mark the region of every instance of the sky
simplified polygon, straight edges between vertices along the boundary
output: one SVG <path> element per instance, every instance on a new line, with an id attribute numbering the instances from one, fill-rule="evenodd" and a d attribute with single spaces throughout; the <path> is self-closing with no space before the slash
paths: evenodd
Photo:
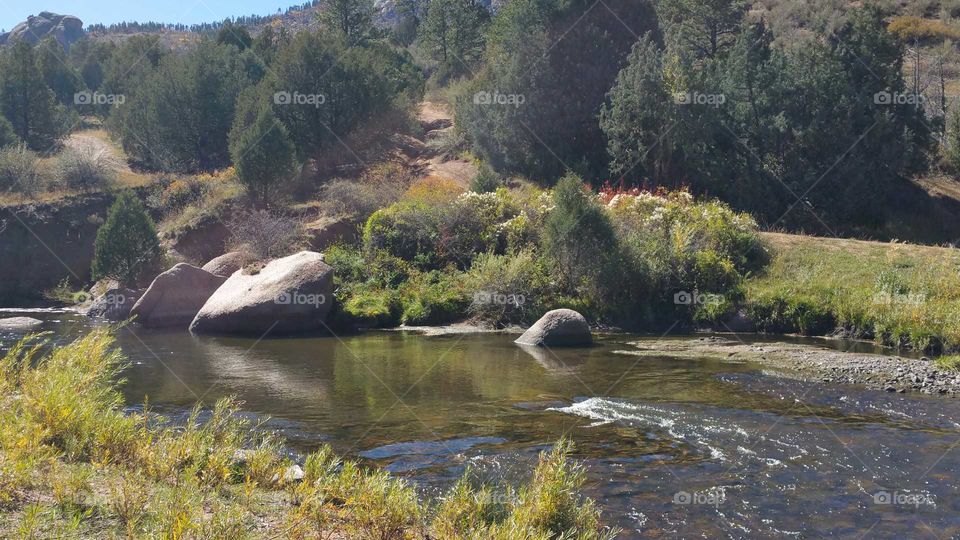
<path id="1" fill-rule="evenodd" d="M 305 3 L 305 0 L 34 0 L 0 0 L 0 29 L 8 31 L 31 15 L 44 11 L 77 16 L 86 25 L 97 23 L 109 24 L 124 21 L 176 23 L 190 24 L 219 21 L 225 18 L 251 14 L 264 15 L 276 13 L 278 8 L 285 9 L 292 5 Z"/>

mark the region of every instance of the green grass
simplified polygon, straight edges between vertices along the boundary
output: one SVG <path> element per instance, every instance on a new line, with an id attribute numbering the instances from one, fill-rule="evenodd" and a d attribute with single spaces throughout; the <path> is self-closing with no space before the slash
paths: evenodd
<path id="1" fill-rule="evenodd" d="M 935 361 L 936 365 L 942 369 L 956 371 L 960 371 L 960 355 L 944 355 L 936 358 Z"/>
<path id="2" fill-rule="evenodd" d="M 282 451 L 282 441 L 240 418 L 238 402 L 220 400 L 203 422 L 199 405 L 185 423 L 177 428 L 149 413 L 125 414 L 118 383 L 126 362 L 116 349 L 110 330 L 101 328 L 63 347 L 51 348 L 37 335 L 17 343 L 0 361 L 0 538 L 187 538 L 218 539 L 267 538 L 367 538 L 383 540 L 478 538 L 529 539 L 566 538 L 595 539 L 610 537 L 615 533 L 602 527 L 594 504 L 579 494 L 584 481 L 583 468 L 569 462 L 570 445 L 562 440 L 551 452 L 542 454 L 531 481 L 519 488 L 477 485 L 467 476 L 440 502 L 421 500 L 410 482 L 339 458 L 326 446 L 305 458 L 301 482 L 287 477 L 291 463 Z"/>
<path id="3" fill-rule="evenodd" d="M 795 332 L 818 335 L 842 329 L 858 337 L 868 338 L 887 345 L 923 350 L 952 352 L 960 348 L 960 251 L 949 248 L 822 238 L 769 233 L 762 236 L 774 254 L 771 263 L 762 273 L 748 280 L 746 286 L 746 305 L 761 330 L 772 332 Z"/>

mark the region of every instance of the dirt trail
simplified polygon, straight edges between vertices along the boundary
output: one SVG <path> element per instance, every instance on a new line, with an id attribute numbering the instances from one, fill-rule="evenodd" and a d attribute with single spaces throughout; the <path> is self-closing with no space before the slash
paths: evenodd
<path id="1" fill-rule="evenodd" d="M 422 170 L 423 176 L 434 176 L 452 179 L 465 187 L 469 186 L 477 171 L 476 165 L 470 161 L 457 156 L 446 154 L 435 149 L 430 143 L 452 135 L 454 129 L 453 124 L 453 116 L 445 105 L 430 101 L 425 101 L 420 104 L 418 119 L 424 133 L 424 151 L 413 164 Z"/>

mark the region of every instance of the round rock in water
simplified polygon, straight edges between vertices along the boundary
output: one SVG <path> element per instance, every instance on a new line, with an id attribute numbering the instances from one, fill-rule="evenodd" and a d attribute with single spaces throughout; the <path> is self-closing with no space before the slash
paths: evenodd
<path id="1" fill-rule="evenodd" d="M 529 328 L 515 343 L 522 345 L 556 347 L 584 346 L 592 344 L 592 336 L 586 319 L 578 312 L 568 309 L 556 309 L 548 312 Z"/>

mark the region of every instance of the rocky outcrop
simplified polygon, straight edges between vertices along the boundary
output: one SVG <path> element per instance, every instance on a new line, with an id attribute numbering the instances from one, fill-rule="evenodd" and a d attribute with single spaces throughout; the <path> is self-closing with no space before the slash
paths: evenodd
<path id="1" fill-rule="evenodd" d="M 0 331 L 7 332 L 28 332 L 37 329 L 42 323 L 42 321 L 31 317 L 10 317 L 8 318 L 0 318 Z"/>
<path id="2" fill-rule="evenodd" d="M 339 243 L 351 243 L 357 240 L 359 236 L 357 224 L 346 218 L 321 217 L 316 220 L 304 225 L 305 234 L 312 250 L 320 252 L 324 250 L 330 246 Z"/>
<path id="3" fill-rule="evenodd" d="M 226 281 L 225 277 L 216 275 L 186 263 L 180 263 L 156 277 L 146 291 L 132 308 L 131 312 L 137 322 L 147 327 L 169 327 L 176 326 L 187 327 L 210 296 Z"/>
<path id="4" fill-rule="evenodd" d="M 254 335 L 258 337 L 270 333 L 295 333 L 323 329 L 332 298 L 333 269 L 324 263 L 322 254 L 304 251 L 267 263 L 257 274 L 250 274 L 243 271 L 234 273 L 216 290 L 199 311 L 190 326 L 191 331 L 201 333 Z"/>
<path id="5" fill-rule="evenodd" d="M 75 42 L 84 36 L 83 23 L 79 18 L 68 15 L 61 15 L 45 11 L 35 16 L 29 16 L 26 21 L 19 23 L 9 32 L 0 35 L 0 45 L 22 41 L 33 45 L 52 35 L 64 49 L 68 49 Z"/>
<path id="6" fill-rule="evenodd" d="M 573 346 L 584 346 L 592 344 L 592 337 L 589 326 L 585 318 L 578 312 L 568 309 L 556 309 L 548 312 L 535 323 L 514 342 L 521 345 L 554 347 Z"/>
<path id="7" fill-rule="evenodd" d="M 143 293 L 143 290 L 135 290 L 117 286 L 108 289 L 94 298 L 93 302 L 86 310 L 86 316 L 94 318 L 101 318 L 115 322 L 127 320 L 131 315 L 131 310 Z"/>
<path id="8" fill-rule="evenodd" d="M 234 251 L 219 256 L 209 261 L 203 265 L 202 269 L 215 275 L 228 277 L 251 261 L 252 257 L 245 253 L 240 251 Z"/>

